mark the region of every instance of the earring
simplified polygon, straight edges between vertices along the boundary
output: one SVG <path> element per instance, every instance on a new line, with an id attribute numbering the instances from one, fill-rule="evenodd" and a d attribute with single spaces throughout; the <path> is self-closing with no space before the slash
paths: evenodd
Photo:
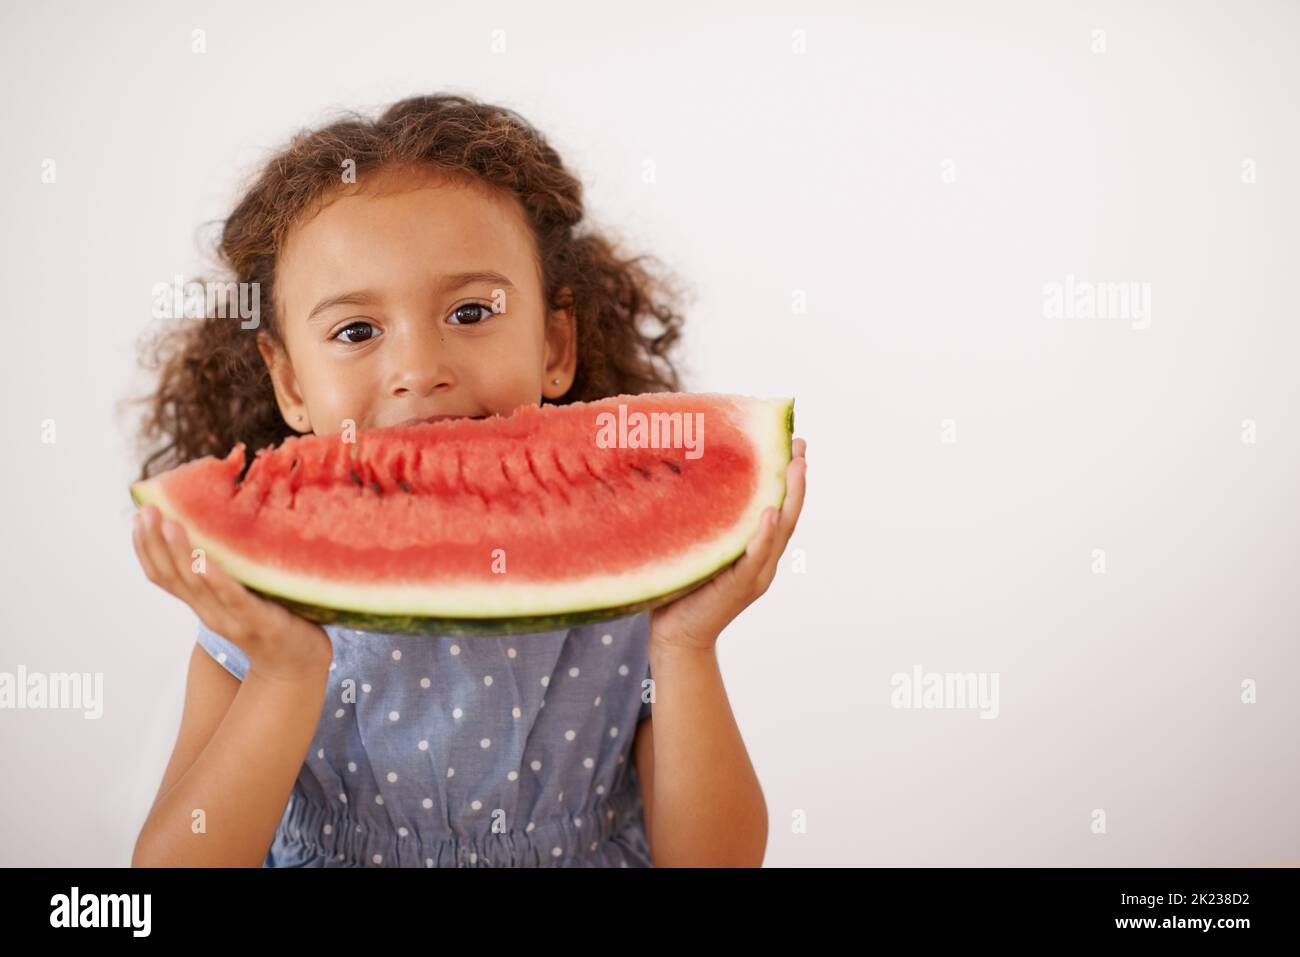
<path id="1" fill-rule="evenodd" d="M 553 384 L 559 384 L 561 380 L 559 378 L 555 378 L 552 380 Z"/>
<path id="2" fill-rule="evenodd" d="M 302 419 L 302 415 L 297 413 L 296 417 L 296 421 L 301 421 Z"/>

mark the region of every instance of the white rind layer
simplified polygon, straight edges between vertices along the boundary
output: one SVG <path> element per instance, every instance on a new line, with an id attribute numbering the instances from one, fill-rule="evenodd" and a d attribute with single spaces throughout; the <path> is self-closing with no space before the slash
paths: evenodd
<path id="1" fill-rule="evenodd" d="M 488 584 L 363 585 L 304 576 L 242 558 L 236 548 L 228 548 L 191 519 L 182 519 L 158 482 L 136 482 L 131 491 L 139 504 L 154 504 L 161 513 L 186 524 L 191 546 L 201 548 L 232 577 L 262 592 L 310 605 L 377 615 L 453 619 L 528 617 L 589 611 L 628 605 L 669 593 L 706 578 L 742 554 L 758 526 L 760 514 L 767 506 L 781 507 L 785 493 L 785 475 L 791 456 L 792 399 L 769 400 L 727 397 L 744 406 L 740 412 L 750 418 L 745 432 L 755 440 L 759 473 L 756 490 L 738 520 L 723 533 L 673 558 L 615 575 L 589 576 L 572 582 L 538 583 L 511 581 L 508 575 Z"/>

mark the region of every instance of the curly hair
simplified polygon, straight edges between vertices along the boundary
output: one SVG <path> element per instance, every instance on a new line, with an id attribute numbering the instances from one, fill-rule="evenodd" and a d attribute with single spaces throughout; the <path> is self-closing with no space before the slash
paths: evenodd
<path id="1" fill-rule="evenodd" d="M 554 404 L 588 401 L 614 395 L 681 390 L 679 372 L 669 354 L 681 334 L 680 289 L 642 262 L 656 257 L 624 257 L 609 237 L 593 229 L 576 230 L 584 218 L 583 187 L 538 130 L 512 110 L 455 94 L 410 97 L 395 103 L 374 120 L 351 111 L 326 127 L 300 132 L 264 166 L 223 225 L 216 253 L 225 282 L 257 283 L 266 333 L 281 347 L 284 341 L 275 306 L 276 261 L 292 224 L 342 183 L 341 171 L 350 159 L 357 173 L 391 167 L 423 167 L 489 184 L 517 196 L 535 239 L 546 301 L 553 308 L 572 308 L 577 322 L 577 367 L 573 384 Z M 134 400 L 147 406 L 139 425 L 141 479 L 205 455 L 224 456 L 237 442 L 245 442 L 249 456 L 296 433 L 281 417 L 269 372 L 256 343 L 257 336 L 229 318 L 224 304 L 210 299 L 202 318 L 169 323 L 140 349 L 140 362 L 157 375 L 157 388 Z"/>

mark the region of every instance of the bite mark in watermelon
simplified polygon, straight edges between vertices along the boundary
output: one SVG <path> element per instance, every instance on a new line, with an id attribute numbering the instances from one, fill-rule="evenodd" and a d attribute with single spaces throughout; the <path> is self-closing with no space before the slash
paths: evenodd
<path id="1" fill-rule="evenodd" d="M 712 393 L 650 393 L 558 406 L 521 406 L 512 416 L 453 420 L 360 431 L 350 443 L 339 434 L 292 437 L 247 461 L 242 442 L 224 458 L 207 456 L 130 486 L 136 505 L 153 504 L 186 527 L 192 544 L 244 585 L 311 620 L 369 630 L 466 635 L 550 631 L 651 609 L 693 589 L 743 554 L 764 508 L 783 503 L 793 427 L 793 399 L 768 400 Z M 699 448 L 675 447 L 655 431 L 663 447 L 646 447 L 647 433 L 621 429 L 616 447 L 607 447 L 611 414 L 636 421 L 636 415 L 698 416 L 703 429 Z"/>

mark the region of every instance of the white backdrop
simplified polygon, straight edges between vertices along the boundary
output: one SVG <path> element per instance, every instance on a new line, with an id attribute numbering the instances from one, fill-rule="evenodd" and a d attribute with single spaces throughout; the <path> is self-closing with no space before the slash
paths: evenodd
<path id="1" fill-rule="evenodd" d="M 796 434 L 808 438 L 809 491 L 802 521 L 774 586 L 721 637 L 723 675 L 772 812 L 768 865 L 1237 865 L 1300 861 L 1297 540 L 1300 431 L 1296 300 L 1300 151 L 1300 9 L 1291 3 L 920 3 L 611 5 L 373 3 L 5 4 L 0 10 L 4 309 L 4 623 L 0 670 L 103 672 L 103 718 L 62 711 L 0 710 L 0 865 L 126 865 L 176 734 L 195 622 L 190 610 L 146 581 L 131 550 L 129 484 L 138 469 L 113 403 L 139 388 L 133 345 L 150 321 L 151 286 L 200 272 L 199 226 L 229 213 L 243 178 L 297 129 L 417 93 L 457 91 L 512 106 L 540 126 L 587 185 L 592 218 L 663 261 L 693 289 L 684 354 L 689 390 L 796 396 Z M 922 671 L 998 675 L 997 718 L 969 709 L 898 709 L 892 676 Z M 1120 282 L 1150 298 L 1095 317 L 1051 309 L 1052 284 L 1074 296 Z M 194 29 L 205 30 L 206 53 L 190 52 Z"/>

